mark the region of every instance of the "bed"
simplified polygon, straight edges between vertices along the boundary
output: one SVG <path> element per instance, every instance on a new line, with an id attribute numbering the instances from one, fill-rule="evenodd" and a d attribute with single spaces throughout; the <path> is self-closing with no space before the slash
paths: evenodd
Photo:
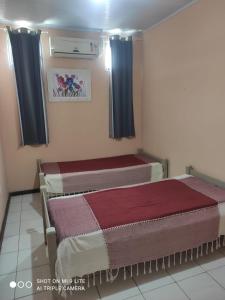
<path id="1" fill-rule="evenodd" d="M 42 162 L 38 159 L 38 169 L 40 181 L 40 185 L 46 185 L 47 192 L 52 196 L 59 195 L 65 195 L 96 190 L 120 186 L 140 183 L 148 181 L 155 181 L 168 177 L 168 161 L 165 159 L 161 159 L 143 152 L 141 149 L 135 156 L 134 154 L 96 159 L 77 161 L 61 162 Z"/>
<path id="2" fill-rule="evenodd" d="M 116 270 L 117 275 L 119 269 L 123 268 L 125 279 L 127 275 L 127 266 L 129 266 L 131 276 L 135 269 L 138 273 L 138 265 L 143 264 L 145 272 L 152 272 L 153 263 L 155 269 L 168 267 L 176 262 L 175 257 L 178 253 L 180 257 L 180 262 L 195 258 L 221 246 L 224 242 L 225 228 L 225 183 L 200 173 L 191 167 L 187 167 L 185 175 L 152 183 L 146 183 L 78 195 L 48 199 L 44 189 L 42 187 L 47 228 L 47 237 L 51 274 L 52 278 L 56 278 L 60 281 L 64 279 L 86 276 L 89 284 L 89 277 L 91 276 L 94 284 L 96 272 L 104 272 L 106 280 L 112 280 L 115 276 L 112 270 Z"/>

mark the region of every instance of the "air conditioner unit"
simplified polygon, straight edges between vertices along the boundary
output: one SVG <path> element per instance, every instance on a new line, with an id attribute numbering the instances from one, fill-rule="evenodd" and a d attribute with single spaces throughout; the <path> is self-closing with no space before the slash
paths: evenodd
<path id="1" fill-rule="evenodd" d="M 51 37 L 50 40 L 50 50 L 51 56 L 60 57 L 72 58 L 85 59 L 92 59 L 96 58 L 99 54 L 99 45 L 98 41 L 94 40 L 86 39 L 75 38 L 61 37 Z"/>

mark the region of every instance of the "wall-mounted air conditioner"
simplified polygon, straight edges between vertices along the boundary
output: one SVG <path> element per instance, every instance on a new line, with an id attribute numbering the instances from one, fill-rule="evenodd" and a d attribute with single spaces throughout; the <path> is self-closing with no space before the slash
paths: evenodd
<path id="1" fill-rule="evenodd" d="M 98 41 L 94 40 L 86 39 L 75 38 L 61 37 L 51 37 L 50 40 L 50 50 L 51 56 L 60 57 L 72 58 L 85 59 L 92 59 L 96 58 L 99 54 L 99 45 Z"/>

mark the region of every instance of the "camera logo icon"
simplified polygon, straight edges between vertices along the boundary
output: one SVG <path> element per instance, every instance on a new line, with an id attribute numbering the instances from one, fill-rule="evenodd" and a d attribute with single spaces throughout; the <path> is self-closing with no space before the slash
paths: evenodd
<path id="1" fill-rule="evenodd" d="M 9 284 L 9 286 L 13 289 L 17 287 L 20 288 L 24 288 L 24 287 L 29 289 L 30 288 L 31 288 L 33 284 L 32 283 L 31 281 L 27 281 L 23 282 L 25 281 L 21 281 L 15 282 L 16 281 L 11 281 Z"/>

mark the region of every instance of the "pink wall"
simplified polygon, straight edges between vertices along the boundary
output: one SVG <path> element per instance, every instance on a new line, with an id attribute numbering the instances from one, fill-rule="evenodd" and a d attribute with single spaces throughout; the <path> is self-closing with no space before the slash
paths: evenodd
<path id="1" fill-rule="evenodd" d="M 92 73 L 92 101 L 87 103 L 51 103 L 47 100 L 48 121 L 50 140 L 49 146 L 35 147 L 20 147 L 19 128 L 17 105 L 13 72 L 9 67 L 7 56 L 6 32 L 0 30 L 1 58 L 1 68 L 0 72 L 1 80 L 1 89 L 0 93 L 3 108 L 0 114 L 3 145 L 5 156 L 8 184 L 10 191 L 15 191 L 34 188 L 37 184 L 36 171 L 36 159 L 41 158 L 46 161 L 84 159 L 136 152 L 134 151 L 141 146 L 141 93 L 142 41 L 137 39 L 134 43 L 134 103 L 136 134 L 136 138 L 132 139 L 124 139 L 120 141 L 111 140 L 108 136 L 108 112 L 109 108 L 108 101 L 108 74 L 105 70 L 104 61 L 104 56 L 102 53 L 97 60 L 85 60 L 57 58 L 50 57 L 49 50 L 49 37 L 53 35 L 71 36 L 78 37 L 93 37 L 97 33 L 77 33 L 69 31 L 65 32 L 48 30 L 48 33 L 42 33 L 44 52 L 45 71 L 52 67 L 67 68 L 90 69 Z M 47 82 L 45 76 L 45 87 L 47 92 Z"/>
<path id="2" fill-rule="evenodd" d="M 156 27 L 148 30 L 144 34 L 144 79 L 143 124 L 143 145 L 145 149 L 170 160 L 170 175 L 176 175 L 184 173 L 185 165 L 191 164 L 201 171 L 225 181 L 225 55 L 225 0 L 202 0 Z"/>

